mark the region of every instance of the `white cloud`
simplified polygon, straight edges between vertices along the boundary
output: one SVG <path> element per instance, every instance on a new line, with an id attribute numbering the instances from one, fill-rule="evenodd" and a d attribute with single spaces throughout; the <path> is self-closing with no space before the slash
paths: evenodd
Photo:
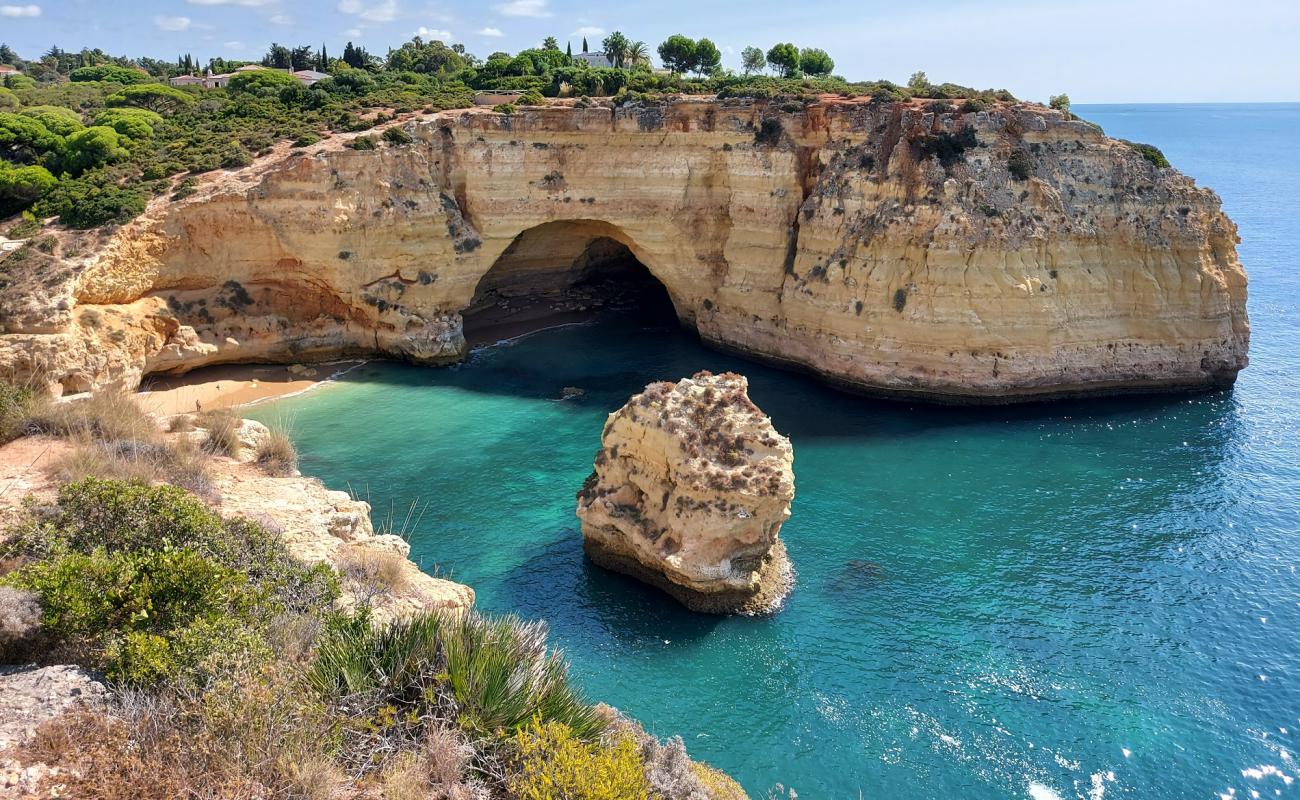
<path id="1" fill-rule="evenodd" d="M 603 28 L 596 26 L 585 25 L 587 26 L 581 26 L 570 34 L 572 36 L 582 36 L 586 37 L 603 35 L 607 32 Z"/>
<path id="2" fill-rule="evenodd" d="M 481 36 L 495 38 L 503 37 L 504 33 L 500 29 L 493 27 L 484 27 L 476 33 Z"/>
<path id="3" fill-rule="evenodd" d="M 192 24 L 192 20 L 188 17 L 180 16 L 172 17 L 159 15 L 154 17 L 154 23 L 157 28 L 166 31 L 185 31 L 191 28 Z"/>
<path id="4" fill-rule="evenodd" d="M 26 5 L 0 5 L 0 17 L 20 18 L 24 17 L 29 18 L 39 17 L 42 12 L 41 6 L 34 4 Z"/>
<path id="5" fill-rule="evenodd" d="M 289 25 L 292 23 L 292 19 L 286 14 L 280 13 L 282 14 L 275 14 L 269 18 L 269 22 L 276 25 Z"/>
<path id="6" fill-rule="evenodd" d="M 547 7 L 548 0 L 512 0 L 495 8 L 499 13 L 508 16 L 533 17 L 537 18 L 553 16 Z"/>
<path id="7" fill-rule="evenodd" d="M 427 40 L 434 40 L 446 42 L 454 40 L 450 31 L 444 30 L 432 29 L 421 25 L 413 34 Z"/>
<path id="8" fill-rule="evenodd" d="M 239 41 L 226 41 L 223 45 L 226 49 L 233 50 L 242 50 L 246 48 L 243 43 Z"/>
<path id="9" fill-rule="evenodd" d="M 277 0 L 187 0 L 190 4 L 204 6 L 210 6 L 233 5 L 247 7 L 258 7 L 268 5 Z"/>
<path id="10" fill-rule="evenodd" d="M 353 27 L 355 28 L 350 28 L 345 31 L 345 35 L 349 37 L 356 38 L 362 36 L 363 32 L 361 28 Z"/>
<path id="11" fill-rule="evenodd" d="M 337 7 L 340 12 L 355 15 L 361 19 L 370 22 L 390 22 L 396 19 L 398 10 L 396 0 L 382 0 L 372 5 L 367 5 L 361 0 L 340 0 Z"/>

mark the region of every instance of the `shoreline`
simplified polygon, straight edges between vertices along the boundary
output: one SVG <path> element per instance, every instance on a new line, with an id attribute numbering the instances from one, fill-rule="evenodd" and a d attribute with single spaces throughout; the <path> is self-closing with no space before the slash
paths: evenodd
<path id="1" fill-rule="evenodd" d="M 133 396 L 145 411 L 163 417 L 206 410 L 247 407 L 300 395 L 334 382 L 351 371 L 376 359 L 354 358 L 323 362 L 287 365 L 281 364 L 237 363 L 205 366 L 177 375 L 155 375 L 145 378 Z M 466 356 L 497 346 L 509 344 L 543 331 L 591 323 L 603 309 L 571 310 L 551 310 L 538 314 L 502 314 L 496 308 L 480 312 L 479 324 L 466 338 Z"/>
<path id="2" fill-rule="evenodd" d="M 157 375 L 146 378 L 134 396 L 144 411 L 163 417 L 207 410 L 245 407 L 302 394 L 334 381 L 354 369 L 368 363 L 366 359 L 348 359 L 314 364 L 279 365 L 275 364 L 230 364 L 202 367 L 180 375 Z"/>

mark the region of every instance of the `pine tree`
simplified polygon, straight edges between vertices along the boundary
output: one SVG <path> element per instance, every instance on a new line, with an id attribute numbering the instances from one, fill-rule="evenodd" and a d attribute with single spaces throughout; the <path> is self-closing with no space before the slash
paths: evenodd
<path id="1" fill-rule="evenodd" d="M 566 42 L 566 57 L 572 61 L 572 52 L 571 43 Z"/>

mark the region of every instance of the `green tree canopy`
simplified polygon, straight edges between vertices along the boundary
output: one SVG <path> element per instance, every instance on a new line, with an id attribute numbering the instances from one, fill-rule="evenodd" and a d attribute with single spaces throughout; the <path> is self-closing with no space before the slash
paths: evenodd
<path id="1" fill-rule="evenodd" d="M 62 167 L 69 172 L 78 174 L 92 168 L 127 159 L 130 154 L 121 137 L 113 128 L 105 126 L 93 126 L 76 132 L 67 137 L 60 162 Z"/>
<path id="2" fill-rule="evenodd" d="M 631 42 L 624 34 L 618 30 L 614 31 L 602 41 L 602 46 L 606 55 L 615 66 L 620 68 L 625 65 Z"/>
<path id="3" fill-rule="evenodd" d="M 769 65 L 782 77 L 791 77 L 799 70 L 800 53 L 797 47 L 791 43 L 780 43 L 773 46 L 767 53 L 766 58 Z"/>
<path id="4" fill-rule="evenodd" d="M 163 118 L 154 112 L 143 109 L 131 108 L 112 108 L 101 111 L 94 119 L 94 125 L 111 127 L 121 135 L 135 141 L 151 138 L 156 130 L 163 122 Z"/>
<path id="5" fill-rule="evenodd" d="M 24 109 L 19 113 L 38 121 L 50 131 L 60 136 L 65 137 L 84 127 L 79 114 L 71 109 L 59 106 L 42 105 Z"/>
<path id="6" fill-rule="evenodd" d="M 685 73 L 692 69 L 695 59 L 695 50 L 696 44 L 694 40 L 681 34 L 673 34 L 658 46 L 658 53 L 665 68 L 674 73 Z"/>
<path id="7" fill-rule="evenodd" d="M 915 94 L 920 95 L 924 95 L 930 90 L 930 83 L 928 77 L 924 71 L 916 71 L 910 77 L 908 83 L 908 88 Z"/>
<path id="8" fill-rule="evenodd" d="M 765 54 L 760 48 L 752 46 L 746 46 L 741 53 L 743 70 L 746 75 L 755 74 L 760 72 L 765 68 L 766 62 Z"/>
<path id="9" fill-rule="evenodd" d="M 72 70 L 69 74 L 69 80 L 75 82 L 101 81 L 128 85 L 150 83 L 153 79 L 147 74 L 135 69 L 109 64 L 97 66 L 87 66 Z"/>
<path id="10" fill-rule="evenodd" d="M 386 69 L 394 71 L 407 71 L 429 74 L 450 74 L 465 68 L 467 64 L 463 56 L 440 41 L 425 42 L 418 36 L 395 50 L 389 50 L 386 61 Z"/>
<path id="11" fill-rule="evenodd" d="M 271 69 L 243 71 L 231 77 L 226 88 L 232 93 L 241 93 L 262 96 L 276 96 L 284 88 L 302 84 L 299 80 L 291 74 Z"/>
<path id="12" fill-rule="evenodd" d="M 721 53 L 718 47 L 710 40 L 706 38 L 702 38 L 696 42 L 692 70 L 700 75 L 709 75 L 716 71 L 721 65 Z"/>
<path id="13" fill-rule="evenodd" d="M 47 170 L 40 166 L 11 166 L 6 162 L 0 160 L 0 216 L 7 216 L 22 210 L 33 204 L 57 184 L 57 179 Z"/>
<path id="14" fill-rule="evenodd" d="M 161 114 L 175 113 L 194 106 L 196 102 L 195 96 L 174 87 L 157 84 L 145 84 L 126 87 L 105 99 L 105 104 L 111 107 L 122 107 L 126 106 L 142 108 Z M 238 77 L 230 79 L 232 84 Z M 246 75 L 255 73 L 240 73 Z"/>
<path id="15" fill-rule="evenodd" d="M 1063 94 L 1050 96 L 1049 103 L 1051 108 L 1064 112 L 1068 118 L 1071 114 L 1071 102 L 1068 94 Z"/>
<path id="16" fill-rule="evenodd" d="M 825 50 L 817 48 L 804 48 L 800 56 L 800 70 L 808 75 L 817 76 L 829 75 L 834 70 L 834 61 Z"/>
<path id="17" fill-rule="evenodd" d="M 49 130 L 38 120 L 11 112 L 0 112 L 0 156 L 17 163 L 29 163 L 37 160 L 45 153 L 57 151 L 63 146 L 63 139 Z"/>
<path id="18" fill-rule="evenodd" d="M 17 96 L 9 88 L 0 87 L 0 110 L 10 109 L 9 110 L 18 108 L 21 104 Z"/>
<path id="19" fill-rule="evenodd" d="M 546 36 L 542 45 L 542 49 L 559 51 L 558 42 L 555 36 Z"/>

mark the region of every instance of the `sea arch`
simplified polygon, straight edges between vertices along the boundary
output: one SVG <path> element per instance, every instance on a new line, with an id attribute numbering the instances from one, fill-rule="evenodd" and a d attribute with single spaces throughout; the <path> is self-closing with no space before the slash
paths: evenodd
<path id="1" fill-rule="evenodd" d="M 513 236 L 496 238 L 496 253 L 485 247 L 482 262 L 490 265 L 478 277 L 471 296 L 461 312 L 467 336 L 473 337 L 477 328 L 500 323 L 505 318 L 552 313 L 584 311 L 610 303 L 640 303 L 670 305 L 672 312 L 685 326 L 694 327 L 693 298 L 702 291 L 680 270 L 671 268 L 670 259 L 629 233 L 623 226 L 597 218 L 573 218 L 546 221 L 524 228 Z"/>

